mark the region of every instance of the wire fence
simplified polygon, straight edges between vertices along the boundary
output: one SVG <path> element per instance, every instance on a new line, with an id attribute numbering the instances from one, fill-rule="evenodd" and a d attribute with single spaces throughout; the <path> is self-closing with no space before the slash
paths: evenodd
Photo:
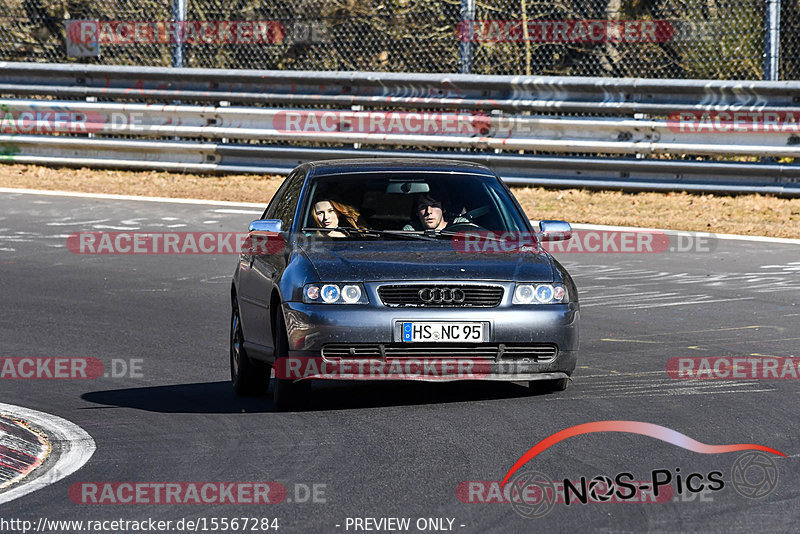
<path id="1" fill-rule="evenodd" d="M 13 61 L 220 68 L 453 73 L 714 79 L 797 79 L 800 74 L 800 2 L 796 0 L 426 0 L 20 0 L 4 0 L 0 16 L 0 60 Z"/>

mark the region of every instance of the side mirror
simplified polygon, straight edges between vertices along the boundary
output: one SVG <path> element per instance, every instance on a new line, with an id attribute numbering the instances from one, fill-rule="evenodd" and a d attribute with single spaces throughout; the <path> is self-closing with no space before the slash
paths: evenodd
<path id="1" fill-rule="evenodd" d="M 281 232 L 282 221 L 278 219 L 266 219 L 262 220 L 256 220 L 250 223 L 249 228 L 249 232 L 256 232 L 277 233 Z"/>
<path id="2" fill-rule="evenodd" d="M 540 221 L 539 225 L 541 230 L 541 241 L 566 241 L 570 239 L 572 235 L 572 230 L 570 224 L 564 221 L 550 220 Z"/>

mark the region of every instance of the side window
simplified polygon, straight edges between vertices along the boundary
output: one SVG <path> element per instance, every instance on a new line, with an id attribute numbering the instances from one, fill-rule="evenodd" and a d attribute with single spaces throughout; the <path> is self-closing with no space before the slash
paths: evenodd
<path id="1" fill-rule="evenodd" d="M 283 186 L 279 189 L 273 202 L 267 210 L 267 218 L 280 219 L 282 222 L 282 230 L 287 231 L 290 229 L 293 222 L 299 198 L 302 188 L 304 182 L 305 172 L 301 171 L 289 176 Z"/>
<path id="2" fill-rule="evenodd" d="M 295 173 L 291 173 L 284 181 L 278 189 L 275 194 L 270 201 L 267 207 L 261 217 L 261 219 L 273 219 L 277 218 L 274 215 L 277 208 L 280 202 L 280 199 L 283 195 L 289 183 L 295 175 Z"/>

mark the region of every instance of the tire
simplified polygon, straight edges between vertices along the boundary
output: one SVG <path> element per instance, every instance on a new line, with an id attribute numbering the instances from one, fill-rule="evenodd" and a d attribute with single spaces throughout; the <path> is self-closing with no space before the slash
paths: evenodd
<path id="1" fill-rule="evenodd" d="M 283 379 L 278 377 L 276 372 L 273 391 L 273 405 L 277 411 L 290 411 L 300 409 L 306 406 L 309 398 L 311 387 L 311 380 L 295 381 L 291 379 Z M 285 321 L 282 312 L 278 310 L 274 331 L 275 335 L 275 369 L 287 369 L 286 363 L 281 359 L 288 358 L 288 349 L 289 345 Z"/>
<path id="2" fill-rule="evenodd" d="M 561 378 L 563 379 L 541 380 L 533 380 L 528 383 L 532 391 L 545 393 L 550 392 L 556 392 L 565 391 L 568 387 L 571 380 L 568 378 Z"/>
<path id="3" fill-rule="evenodd" d="M 244 340 L 238 306 L 238 302 L 235 299 L 232 305 L 230 343 L 230 365 L 231 381 L 236 394 L 242 396 L 251 396 L 265 393 L 268 389 L 271 370 L 271 366 L 263 362 L 251 360 L 246 353 L 244 347 Z"/>

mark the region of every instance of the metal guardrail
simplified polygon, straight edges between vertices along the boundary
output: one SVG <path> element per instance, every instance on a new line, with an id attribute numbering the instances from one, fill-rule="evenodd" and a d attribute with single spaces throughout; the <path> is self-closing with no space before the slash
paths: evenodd
<path id="1" fill-rule="evenodd" d="M 0 99 L 0 109 L 17 118 L 56 111 L 71 117 L 82 113 L 86 129 L 65 135 L 19 129 L 10 133 L 0 119 L 0 160 L 30 163 L 223 172 L 285 172 L 303 161 L 341 157 L 420 156 L 478 161 L 490 165 L 509 183 L 633 189 L 737 192 L 754 191 L 785 195 L 800 195 L 800 165 L 781 163 L 735 163 L 671 159 L 640 158 L 645 155 L 676 154 L 778 158 L 800 158 L 800 136 L 792 129 L 765 128 L 700 131 L 675 122 L 678 113 L 773 113 L 772 117 L 800 116 L 800 82 L 763 82 L 407 74 L 213 70 L 0 63 L 0 96 L 17 97 Z M 364 131 L 352 125 L 361 121 L 400 119 L 415 115 L 454 120 L 457 127 L 448 132 Z M 406 150 L 273 146 L 252 141 L 402 147 Z M 327 116 L 326 128 L 292 130 L 290 117 Z M 554 156 L 560 154 L 635 155 L 639 158 Z M 509 154 L 502 151 L 537 151 L 550 155 Z"/>
<path id="2" fill-rule="evenodd" d="M 717 106 L 736 106 L 739 110 L 786 109 L 797 110 L 800 105 L 800 82 L 689 80 L 539 76 L 486 76 L 463 74 L 422 74 L 366 72 L 271 71 L 142 67 L 0 62 L 0 94 L 31 95 L 46 94 L 55 97 L 95 97 L 104 98 L 218 101 L 280 105 L 381 106 L 445 109 L 464 109 L 575 113 L 634 113 L 665 114 L 676 109 L 712 110 Z"/>

